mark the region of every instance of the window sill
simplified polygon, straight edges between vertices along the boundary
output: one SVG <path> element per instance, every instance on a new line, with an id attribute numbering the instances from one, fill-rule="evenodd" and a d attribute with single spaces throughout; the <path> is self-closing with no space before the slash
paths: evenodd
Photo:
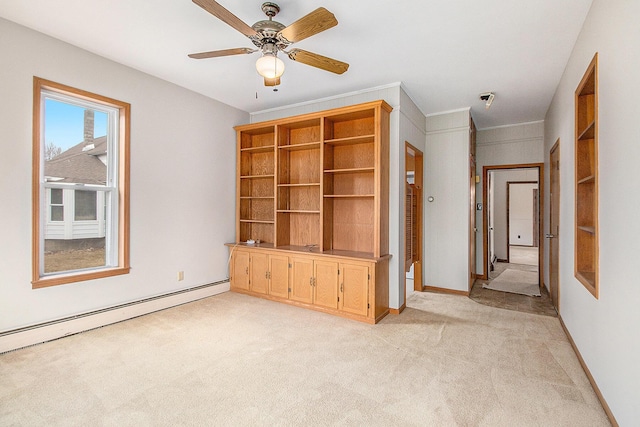
<path id="1" fill-rule="evenodd" d="M 42 277 L 32 281 L 32 289 L 36 289 L 60 285 L 77 282 L 90 280 L 114 276 L 128 274 L 130 271 L 130 267 L 117 267 L 113 268 L 108 268 L 86 272 L 74 273 L 66 273 Z"/>

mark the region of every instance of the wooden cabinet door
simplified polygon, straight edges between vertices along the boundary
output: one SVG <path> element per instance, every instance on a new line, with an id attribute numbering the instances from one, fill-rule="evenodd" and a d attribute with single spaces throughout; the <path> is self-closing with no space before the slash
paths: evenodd
<path id="1" fill-rule="evenodd" d="M 339 308 L 343 311 L 353 314 L 364 316 L 368 315 L 368 295 L 369 267 L 361 265 L 342 263 L 340 265 L 340 299 Z"/>
<path id="2" fill-rule="evenodd" d="M 250 290 L 257 293 L 268 294 L 269 285 L 268 274 L 269 268 L 268 259 L 268 255 L 264 253 L 251 253 L 251 273 Z"/>
<path id="3" fill-rule="evenodd" d="M 231 276 L 231 287 L 249 291 L 249 262 L 250 256 L 248 251 L 235 250 L 233 253 L 233 258 Z"/>
<path id="4" fill-rule="evenodd" d="M 313 259 L 292 257 L 291 260 L 292 267 L 291 272 L 291 288 L 290 299 L 297 301 L 311 304 L 313 301 L 312 285 L 313 279 Z"/>
<path id="5" fill-rule="evenodd" d="M 275 296 L 287 299 L 289 295 L 289 261 L 287 256 L 277 255 L 269 255 L 269 294 Z"/>
<path id="6" fill-rule="evenodd" d="M 335 309 L 337 309 L 338 303 L 338 263 L 329 261 L 316 260 L 314 263 L 314 284 L 313 288 L 314 298 L 314 304 L 320 306 Z"/>

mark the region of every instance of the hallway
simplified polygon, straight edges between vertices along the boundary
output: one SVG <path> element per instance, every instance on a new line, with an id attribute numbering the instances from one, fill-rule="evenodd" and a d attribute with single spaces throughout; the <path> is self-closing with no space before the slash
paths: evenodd
<path id="1" fill-rule="evenodd" d="M 535 272 L 538 272 L 538 247 L 509 246 L 510 263 L 500 262 L 496 263 L 493 271 L 489 275 L 491 280 L 476 280 L 469 296 L 472 300 L 484 305 L 523 312 L 556 317 L 557 315 L 547 290 L 543 285 L 540 290 L 542 296 L 534 297 L 507 292 L 497 291 L 483 288 L 483 284 L 489 283 L 507 269 Z"/>

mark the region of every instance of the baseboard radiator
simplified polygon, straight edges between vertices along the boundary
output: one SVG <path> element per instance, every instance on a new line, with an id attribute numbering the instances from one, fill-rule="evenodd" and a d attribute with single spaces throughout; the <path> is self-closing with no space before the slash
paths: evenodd
<path id="1" fill-rule="evenodd" d="M 221 281 L 169 293 L 115 306 L 25 327 L 7 331 L 0 333 L 0 354 L 6 352 L 37 344 L 75 334 L 158 311 L 229 291 L 229 281 L 226 279 Z"/>

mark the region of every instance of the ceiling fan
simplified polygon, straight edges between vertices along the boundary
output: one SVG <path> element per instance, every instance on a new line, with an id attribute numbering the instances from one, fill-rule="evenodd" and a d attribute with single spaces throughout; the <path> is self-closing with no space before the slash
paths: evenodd
<path id="1" fill-rule="evenodd" d="M 257 60 L 256 67 L 259 74 L 264 77 L 264 86 L 275 86 L 280 84 L 280 78 L 284 71 L 284 63 L 277 55 L 279 51 L 283 52 L 292 60 L 337 74 L 341 74 L 348 70 L 349 64 L 311 52 L 295 48 L 288 51 L 286 49 L 292 44 L 336 26 L 338 22 L 333 14 L 323 7 L 318 8 L 286 27 L 282 24 L 272 19 L 281 10 L 277 4 L 270 2 L 263 3 L 261 8 L 268 18 L 249 26 L 214 0 L 191 0 L 196 4 L 249 38 L 257 49 L 247 48 L 235 48 L 189 54 L 189 58 L 200 59 L 243 54 L 250 54 L 261 50 L 262 57 Z"/>

